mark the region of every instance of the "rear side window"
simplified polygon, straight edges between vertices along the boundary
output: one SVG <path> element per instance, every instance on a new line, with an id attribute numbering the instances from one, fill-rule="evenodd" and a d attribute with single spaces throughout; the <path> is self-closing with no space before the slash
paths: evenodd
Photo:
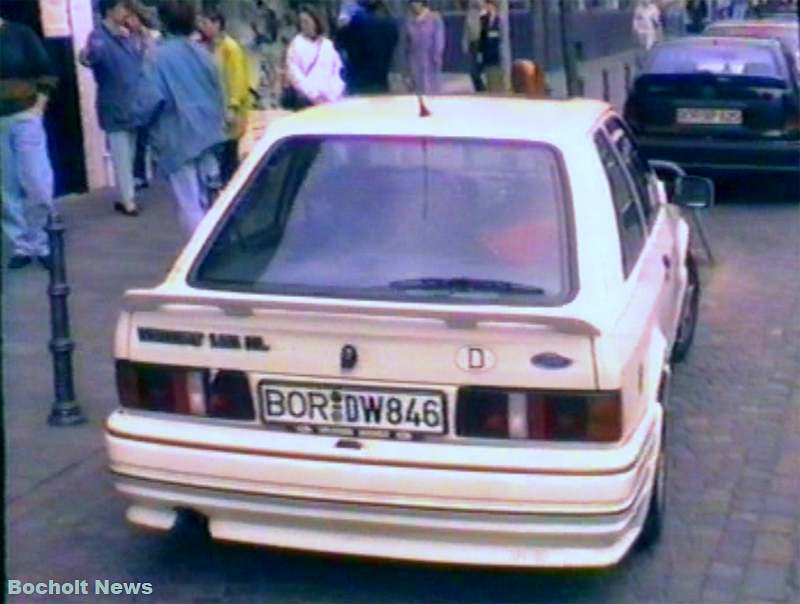
<path id="1" fill-rule="evenodd" d="M 744 43 L 732 40 L 720 44 L 716 39 L 688 44 L 668 44 L 654 49 L 645 68 L 645 73 L 656 74 L 675 74 L 708 73 L 718 75 L 760 77 L 785 80 L 784 69 L 775 53 L 770 47 Z"/>
<path id="2" fill-rule="evenodd" d="M 645 228 L 637 201 L 637 196 L 631 185 L 625 168 L 615 154 L 611 145 L 599 131 L 595 136 L 595 143 L 608 180 L 615 208 L 621 247 L 624 273 L 626 277 L 630 274 L 638 259 L 644 246 L 645 236 Z"/>
<path id="3" fill-rule="evenodd" d="M 650 192 L 650 188 L 648 179 L 649 167 L 641 155 L 633 139 L 622 122 L 615 117 L 606 122 L 609 135 L 633 179 L 635 187 L 640 199 L 643 214 L 647 224 L 651 226 L 656 216 L 654 204 Z"/>

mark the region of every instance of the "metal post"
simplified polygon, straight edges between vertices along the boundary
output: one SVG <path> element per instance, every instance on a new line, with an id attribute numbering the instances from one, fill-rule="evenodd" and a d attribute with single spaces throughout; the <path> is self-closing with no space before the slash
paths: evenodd
<path id="1" fill-rule="evenodd" d="M 67 301 L 70 289 L 66 281 L 66 272 L 63 235 L 65 228 L 61 217 L 55 212 L 51 212 L 46 228 L 48 235 L 51 255 L 50 280 L 48 292 L 50 298 L 51 336 L 49 346 L 53 359 L 55 398 L 47 423 L 53 426 L 69 426 L 84 423 L 86 419 L 80 407 L 75 401 L 71 355 L 75 345 L 70 338 L 70 331 Z"/>
<path id="2" fill-rule="evenodd" d="M 624 67 L 624 79 L 625 89 L 626 93 L 630 92 L 632 77 L 631 66 L 625 62 Z"/>
<path id="3" fill-rule="evenodd" d="M 610 102 L 610 89 L 609 72 L 607 68 L 602 68 L 602 94 L 604 102 Z"/>
<path id="4" fill-rule="evenodd" d="M 573 54 L 572 63 L 575 81 L 575 89 L 578 96 L 582 97 L 586 96 L 586 79 L 583 72 L 584 57 L 583 42 L 577 41 L 572 44 Z"/>
<path id="5" fill-rule="evenodd" d="M 506 91 L 510 90 L 511 58 L 513 53 L 511 43 L 510 33 L 509 0 L 500 0 L 499 5 L 499 16 L 502 24 L 501 31 L 501 66 L 503 74 L 503 90 Z"/>
<path id="6" fill-rule="evenodd" d="M 559 23 L 562 58 L 565 75 L 567 96 L 572 97 L 580 94 L 577 73 L 577 69 L 575 64 L 576 60 L 572 47 L 569 43 L 567 32 L 571 10 L 571 0 L 560 0 L 559 4 L 560 6 Z"/>

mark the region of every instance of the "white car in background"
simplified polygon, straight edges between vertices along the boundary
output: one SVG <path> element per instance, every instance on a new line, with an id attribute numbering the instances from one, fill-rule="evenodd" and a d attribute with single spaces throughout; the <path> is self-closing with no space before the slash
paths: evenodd
<path id="1" fill-rule="evenodd" d="M 351 100 L 298 113 L 273 124 L 208 215 L 160 287 L 128 292 L 115 336 L 120 407 L 108 418 L 106 438 L 115 487 L 129 500 L 128 520 L 167 531 L 182 517 L 202 518 L 213 538 L 308 550 L 462 564 L 544 567 L 607 566 L 618 562 L 636 541 L 652 543 L 659 535 L 664 509 L 666 454 L 665 429 L 671 362 L 686 355 L 696 326 L 700 283 L 689 248 L 689 228 L 649 167 L 642 161 L 622 119 L 606 104 L 589 100 L 535 101 L 525 99 L 389 97 Z M 688 177 L 678 180 L 674 203 L 705 205 L 714 196 L 706 180 Z"/>

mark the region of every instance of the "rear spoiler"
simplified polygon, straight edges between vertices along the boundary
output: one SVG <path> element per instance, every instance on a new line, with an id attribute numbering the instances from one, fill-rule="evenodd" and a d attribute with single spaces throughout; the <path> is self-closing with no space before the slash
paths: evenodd
<path id="1" fill-rule="evenodd" d="M 288 312 L 338 314 L 344 316 L 365 315 L 380 317 L 440 320 L 453 329 L 475 329 L 481 324 L 514 324 L 546 327 L 560 333 L 590 336 L 598 336 L 602 332 L 594 323 L 583 319 L 536 314 L 523 307 L 517 309 L 485 307 L 457 308 L 440 305 L 419 305 L 365 302 L 333 299 L 307 299 L 298 297 L 275 299 L 265 298 L 256 300 L 239 298 L 222 298 L 206 294 L 174 295 L 161 293 L 156 290 L 129 290 L 123 298 L 123 310 L 131 313 L 140 312 L 156 312 L 171 307 L 202 307 L 218 310 L 227 315 L 241 317 L 252 316 L 258 310 L 284 311 Z"/>

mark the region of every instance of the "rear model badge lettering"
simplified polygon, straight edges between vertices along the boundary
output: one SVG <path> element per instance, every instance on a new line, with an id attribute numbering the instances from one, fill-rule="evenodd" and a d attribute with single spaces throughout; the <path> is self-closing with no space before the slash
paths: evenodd
<path id="1" fill-rule="evenodd" d="M 491 369 L 495 364 L 495 356 L 490 350 L 478 347 L 463 347 L 458 351 L 456 363 L 463 371 L 485 371 Z"/>
<path id="2" fill-rule="evenodd" d="M 212 348 L 231 349 L 241 349 L 242 345 L 239 336 L 234 334 L 218 334 L 212 333 L 210 336 L 210 344 Z"/>
<path id="3" fill-rule="evenodd" d="M 203 344 L 204 338 L 204 334 L 200 332 L 166 330 L 154 328 L 138 327 L 138 335 L 140 342 L 146 342 L 199 347 Z"/>
<path id="4" fill-rule="evenodd" d="M 245 346 L 246 350 L 267 352 L 270 350 L 270 346 L 266 345 L 261 336 L 245 336 Z"/>
<path id="5" fill-rule="evenodd" d="M 270 351 L 270 346 L 266 344 L 261 336 L 249 335 L 242 336 L 237 334 L 223 333 L 213 333 L 205 334 L 201 332 L 172 330 L 144 327 L 139 327 L 137 331 L 140 342 L 155 343 L 199 347 L 203 346 L 207 334 L 210 347 L 216 349 L 239 350 L 243 349 L 256 352 L 266 352 Z"/>

